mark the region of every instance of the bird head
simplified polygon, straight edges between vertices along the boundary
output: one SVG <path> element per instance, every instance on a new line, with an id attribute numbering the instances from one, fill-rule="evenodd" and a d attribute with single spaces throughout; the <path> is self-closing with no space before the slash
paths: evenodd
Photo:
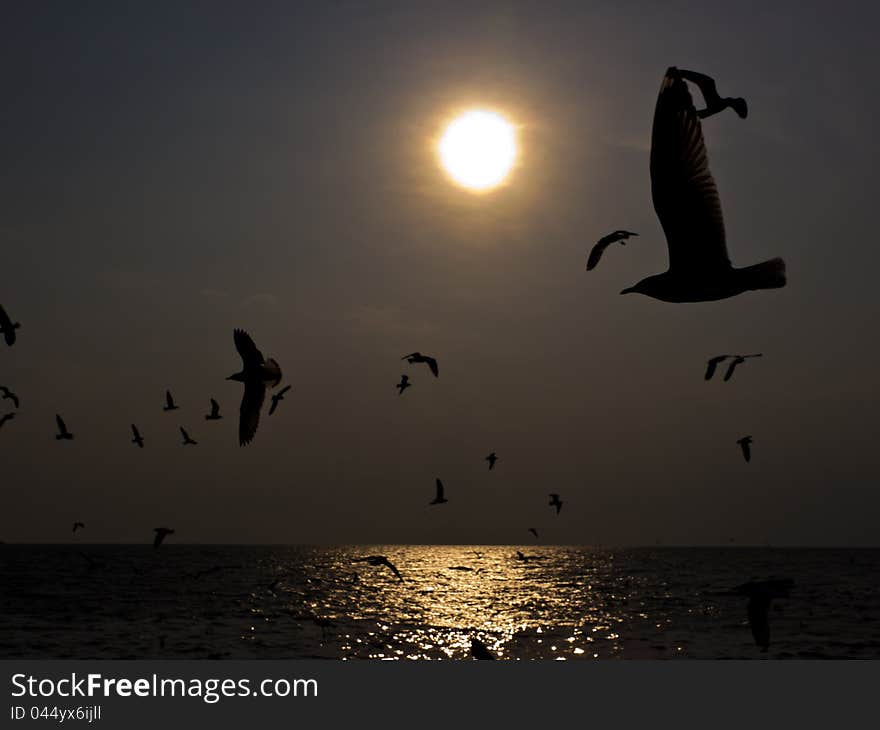
<path id="1" fill-rule="evenodd" d="M 226 379 L 236 381 L 242 382 L 245 380 L 243 372 L 238 372 L 227 377 Z"/>

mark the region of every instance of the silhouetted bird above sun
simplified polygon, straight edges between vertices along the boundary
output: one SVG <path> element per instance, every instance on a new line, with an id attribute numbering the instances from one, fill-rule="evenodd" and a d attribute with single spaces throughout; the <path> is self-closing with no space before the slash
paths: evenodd
<path id="1" fill-rule="evenodd" d="M 404 390 L 412 386 L 409 381 L 409 377 L 404 373 L 401 377 L 401 381 L 395 386 L 398 390 L 401 396 Z"/>
<path id="2" fill-rule="evenodd" d="M 749 358 L 761 357 L 762 353 L 755 353 L 757 354 L 743 355 L 736 355 L 728 367 L 723 379 L 725 382 L 730 380 L 736 367 L 745 362 Z"/>
<path id="3" fill-rule="evenodd" d="M 17 410 L 20 406 L 20 402 L 18 396 L 8 388 L 4 386 L 0 386 L 0 393 L 2 393 L 2 397 L 0 397 L 0 400 L 4 400 L 8 399 L 12 401 L 12 403 Z"/>
<path id="4" fill-rule="evenodd" d="M 0 304 L 0 333 L 3 334 L 6 344 L 11 347 L 16 341 L 16 335 L 15 330 L 21 327 L 20 323 L 17 322 L 13 323 L 3 307 Z"/>
<path id="5" fill-rule="evenodd" d="M 618 242 L 622 245 L 626 245 L 626 239 L 633 236 L 638 236 L 638 234 L 624 230 L 617 230 L 601 238 L 593 247 L 589 255 L 586 267 L 587 271 L 593 270 L 599 262 L 606 248 L 613 243 Z"/>
<path id="6" fill-rule="evenodd" d="M 170 411 L 177 410 L 179 407 L 176 405 L 170 392 L 170 390 L 166 390 L 166 404 L 163 408 L 164 411 Z"/>
<path id="7" fill-rule="evenodd" d="M 248 445 L 254 437 L 259 423 L 260 412 L 265 398 L 266 386 L 276 387 L 282 379 L 281 368 L 274 359 L 265 359 L 248 334 L 238 328 L 234 332 L 234 342 L 237 350 L 242 359 L 242 370 L 226 379 L 244 383 L 244 392 L 240 408 L 239 435 L 240 446 Z"/>
<path id="8" fill-rule="evenodd" d="M 197 445 L 198 442 L 191 438 L 186 430 L 181 426 L 179 429 L 183 438 L 182 445 L 186 446 L 187 445 Z"/>
<path id="9" fill-rule="evenodd" d="M 706 103 L 706 108 L 696 112 L 701 119 L 706 118 L 722 111 L 728 107 L 733 109 L 739 117 L 745 119 L 748 113 L 746 101 L 742 98 L 721 97 L 718 93 L 714 79 L 702 73 L 679 68 L 678 72 L 682 78 L 697 85 Z"/>
<path id="10" fill-rule="evenodd" d="M 82 522 L 74 522 L 72 532 L 75 532 L 74 533 L 79 529 L 84 529 L 86 525 Z"/>
<path id="11" fill-rule="evenodd" d="M 528 528 L 528 531 L 532 533 L 537 540 L 539 537 L 537 530 L 534 528 Z"/>
<path id="12" fill-rule="evenodd" d="M 479 639 L 471 638 L 471 653 L 474 658 L 478 660 L 495 660 L 496 658 L 484 644 Z"/>
<path id="13" fill-rule="evenodd" d="M 439 369 L 437 361 L 435 358 L 429 356 L 423 355 L 419 352 L 415 352 L 401 358 L 411 364 L 426 363 L 435 377 L 439 377 Z"/>
<path id="14" fill-rule="evenodd" d="M 495 452 L 491 452 L 485 459 L 489 464 L 488 470 L 492 470 L 494 466 L 498 459 L 498 458 Z"/>
<path id="15" fill-rule="evenodd" d="M 271 397 L 271 403 L 269 411 L 269 415 L 273 414 L 277 408 L 279 403 L 283 400 L 286 393 L 291 389 L 292 385 L 287 385 Z"/>
<path id="16" fill-rule="evenodd" d="M 154 532 L 156 533 L 153 544 L 154 549 L 158 548 L 162 543 L 167 536 L 175 533 L 174 529 L 170 529 L 165 527 L 160 527 L 158 528 L 154 528 Z"/>
<path id="17" fill-rule="evenodd" d="M 384 566 L 389 568 L 393 572 L 400 582 L 404 582 L 404 579 L 398 570 L 389 560 L 385 555 L 374 555 L 355 559 L 351 562 L 366 562 L 373 566 Z"/>
<path id="18" fill-rule="evenodd" d="M 220 407 L 218 402 L 213 398 L 210 399 L 211 407 L 211 412 L 205 416 L 205 420 L 218 420 L 222 419 L 222 415 L 220 413 Z"/>
<path id="19" fill-rule="evenodd" d="M 56 421 L 59 433 L 56 436 L 56 440 L 71 440 L 74 438 L 73 434 L 69 432 L 64 421 L 61 416 L 56 414 Z"/>
<path id="20" fill-rule="evenodd" d="M 749 463 L 751 456 L 751 445 L 753 440 L 750 435 L 742 438 L 737 441 L 741 448 L 745 461 Z"/>
<path id="21" fill-rule="evenodd" d="M 16 415 L 14 412 L 9 412 L 0 417 L 0 427 L 2 427 L 5 423 L 14 419 Z"/>
<path id="22" fill-rule="evenodd" d="M 550 496 L 549 506 L 554 506 L 556 510 L 556 514 L 558 515 L 562 507 L 563 503 L 559 498 L 559 494 L 552 493 L 548 496 Z"/>
<path id="23" fill-rule="evenodd" d="M 436 495 L 432 501 L 428 504 L 434 505 L 435 504 L 441 504 L 449 501 L 444 497 L 444 486 L 441 480 L 438 478 L 435 480 L 436 484 Z"/>
<path id="24" fill-rule="evenodd" d="M 763 652 L 767 651 L 770 643 L 769 610 L 772 599 L 788 597 L 789 592 L 794 586 L 794 581 L 790 579 L 773 579 L 764 581 L 752 581 L 735 588 L 734 592 L 748 597 L 747 615 L 754 640 Z"/>
<path id="25" fill-rule="evenodd" d="M 728 255 L 720 198 L 710 170 L 700 122 L 687 87 L 677 69 L 671 67 L 665 74 L 656 106 L 653 125 L 650 167 L 653 204 L 667 240 L 670 267 L 666 272 L 645 278 L 620 293 L 638 293 L 667 302 L 697 302 L 724 299 L 752 290 L 779 288 L 786 285 L 785 265 L 781 257 L 743 268 L 733 268 Z"/>

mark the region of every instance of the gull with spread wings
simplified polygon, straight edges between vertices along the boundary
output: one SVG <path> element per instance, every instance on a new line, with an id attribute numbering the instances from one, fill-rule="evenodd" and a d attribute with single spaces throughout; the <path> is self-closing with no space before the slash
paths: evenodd
<path id="1" fill-rule="evenodd" d="M 274 359 L 266 359 L 246 332 L 239 329 L 234 329 L 234 342 L 243 364 L 241 371 L 226 378 L 244 383 L 244 392 L 240 408 L 239 437 L 240 446 L 244 446 L 252 441 L 256 433 L 267 386 L 275 387 L 281 382 L 282 374 L 280 367 Z"/>
<path id="2" fill-rule="evenodd" d="M 586 267 L 587 271 L 593 270 L 599 262 L 606 248 L 613 243 L 618 242 L 622 245 L 626 245 L 625 242 L 629 237 L 640 235 L 636 233 L 624 230 L 617 230 L 602 237 L 593 247 L 589 255 Z"/>
<path id="3" fill-rule="evenodd" d="M 424 355 L 417 351 L 402 357 L 401 360 L 406 360 L 410 364 L 416 364 L 423 363 L 427 364 L 429 368 L 435 377 L 439 377 L 439 367 L 436 359 L 430 356 Z"/>
<path id="4" fill-rule="evenodd" d="M 0 392 L 2 392 L 2 397 L 0 397 L 0 400 L 4 400 L 7 399 L 11 400 L 15 408 L 18 409 L 20 405 L 20 402 L 18 396 L 8 388 L 5 386 L 0 386 Z"/>
<path id="5" fill-rule="evenodd" d="M 366 562 L 373 566 L 386 566 L 393 572 L 400 582 L 404 582 L 404 579 L 398 570 L 389 560 L 385 555 L 375 555 L 373 556 L 369 556 L 362 558 L 353 559 L 352 562 Z"/>

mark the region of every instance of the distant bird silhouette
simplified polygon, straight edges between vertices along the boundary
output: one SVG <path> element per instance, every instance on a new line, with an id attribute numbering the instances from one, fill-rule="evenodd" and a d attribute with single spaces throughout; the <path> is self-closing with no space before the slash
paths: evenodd
<path id="1" fill-rule="evenodd" d="M 235 329 L 233 334 L 236 348 L 242 359 L 242 370 L 226 379 L 244 383 L 244 392 L 240 407 L 239 438 L 240 446 L 245 446 L 253 440 L 259 423 L 260 412 L 264 401 L 267 383 L 274 388 L 280 383 L 282 376 L 280 367 L 274 359 L 265 359 L 248 334 L 243 330 Z"/>
<path id="2" fill-rule="evenodd" d="M 56 414 L 56 421 L 58 428 L 59 432 L 56 436 L 56 440 L 71 440 L 74 438 L 73 434 L 68 431 L 66 425 L 61 416 Z"/>
<path id="3" fill-rule="evenodd" d="M 617 230 L 607 235 L 602 237 L 593 247 L 589 255 L 586 267 L 587 271 L 593 270 L 599 262 L 606 248 L 613 243 L 618 242 L 622 245 L 626 245 L 626 239 L 633 236 L 637 236 L 640 234 L 623 230 Z"/>
<path id="4" fill-rule="evenodd" d="M 166 404 L 163 408 L 164 411 L 171 411 L 176 410 L 179 408 L 175 403 L 170 392 L 170 390 L 166 390 Z"/>
<path id="5" fill-rule="evenodd" d="M 667 302 L 694 302 L 724 299 L 752 290 L 784 287 L 786 282 L 784 261 L 778 258 L 743 268 L 732 268 L 727 250 L 721 204 L 715 182 L 711 174 L 700 122 L 687 87 L 677 69 L 671 67 L 664 76 L 654 115 L 650 164 L 653 203 L 667 240 L 669 259 L 668 271 L 641 280 L 620 293 L 638 293 Z"/>
<path id="6" fill-rule="evenodd" d="M 74 522 L 72 532 L 76 532 L 80 528 L 84 529 L 85 528 L 85 524 L 81 522 Z"/>
<path id="7" fill-rule="evenodd" d="M 386 566 L 393 572 L 400 582 L 404 582 L 404 579 L 398 570 L 389 560 L 385 555 L 375 555 L 362 558 L 353 559 L 353 562 L 366 562 L 373 566 Z"/>
<path id="8" fill-rule="evenodd" d="M 495 452 L 492 452 L 484 459 L 489 462 L 489 470 L 492 470 L 494 466 L 498 459 L 498 458 Z"/>
<path id="9" fill-rule="evenodd" d="M 709 359 L 707 363 L 707 369 L 705 375 L 705 380 L 710 380 L 716 371 L 718 364 L 732 356 L 730 355 L 720 355 Z"/>
<path id="10" fill-rule="evenodd" d="M 144 447 L 144 441 L 135 424 L 131 424 L 131 427 L 133 436 L 132 443 L 137 445 L 140 449 Z"/>
<path id="11" fill-rule="evenodd" d="M 154 528 L 154 533 L 156 533 L 153 544 L 154 549 L 157 549 L 162 543 L 166 537 L 166 536 L 174 534 L 175 530 L 163 527 Z"/>
<path id="12" fill-rule="evenodd" d="M 403 374 L 401 377 L 401 381 L 395 386 L 399 391 L 399 395 L 403 394 L 404 390 L 412 386 L 407 375 Z"/>
<path id="13" fill-rule="evenodd" d="M 219 420 L 223 418 L 220 414 L 220 407 L 218 402 L 213 398 L 210 399 L 211 407 L 211 412 L 205 416 L 205 420 Z"/>
<path id="14" fill-rule="evenodd" d="M 2 427 L 6 422 L 14 419 L 16 415 L 15 412 L 9 412 L 0 417 L 0 427 Z"/>
<path id="15" fill-rule="evenodd" d="M 436 495 L 432 501 L 428 504 L 434 505 L 435 504 L 441 504 L 449 501 L 444 497 L 444 487 L 442 481 L 438 478 L 434 481 L 436 481 Z"/>
<path id="16" fill-rule="evenodd" d="M 5 386 L 0 386 L 0 392 L 2 392 L 2 397 L 0 397 L 0 400 L 10 399 L 17 410 L 21 404 L 17 395 Z"/>
<path id="17" fill-rule="evenodd" d="M 485 645 L 479 640 L 475 638 L 471 638 L 471 653 L 474 658 L 478 660 L 495 660 L 496 658 Z"/>
<path id="18" fill-rule="evenodd" d="M 532 533 L 536 539 L 539 539 L 539 536 L 537 530 L 534 528 L 528 528 L 528 531 Z"/>
<path id="19" fill-rule="evenodd" d="M 559 498 L 559 495 L 555 493 L 551 493 L 550 496 L 549 506 L 554 506 L 556 509 L 556 514 L 558 515 L 562 507 L 563 503 Z"/>
<path id="20" fill-rule="evenodd" d="M 752 438 L 750 435 L 742 438 L 737 441 L 741 448 L 744 457 L 746 462 L 749 462 L 751 457 L 751 448 Z"/>
<path id="21" fill-rule="evenodd" d="M 738 355 L 734 357 L 725 374 L 723 379 L 726 383 L 731 378 L 736 367 L 740 364 L 744 363 L 748 358 L 761 357 L 762 353 L 755 353 L 757 354 L 743 355 Z"/>
<path id="22" fill-rule="evenodd" d="M 729 107 L 734 109 L 739 117 L 745 119 L 748 113 L 746 101 L 742 98 L 721 97 L 718 93 L 714 79 L 704 74 L 679 68 L 678 72 L 682 78 L 697 85 L 706 103 L 706 108 L 696 112 L 701 119 L 706 118 L 720 112 Z"/>
<path id="23" fill-rule="evenodd" d="M 179 429 L 183 438 L 183 442 L 182 443 L 184 446 L 189 445 L 197 445 L 198 442 L 191 438 L 188 433 L 183 427 L 179 427 Z"/>
<path id="24" fill-rule="evenodd" d="M 788 597 L 790 591 L 794 586 L 794 581 L 790 579 L 774 579 L 765 581 L 752 581 L 735 588 L 734 592 L 748 597 L 747 615 L 754 640 L 764 653 L 768 650 L 770 642 L 769 615 L 769 609 L 772 599 Z"/>
<path id="25" fill-rule="evenodd" d="M 286 393 L 291 389 L 292 385 L 287 385 L 271 397 L 271 403 L 270 408 L 268 414 L 271 415 L 274 413 L 277 408 L 279 403 L 283 400 Z"/>
<path id="26" fill-rule="evenodd" d="M 520 551 L 517 551 L 517 559 L 523 562 L 528 562 L 529 558 L 525 554 Z"/>
<path id="27" fill-rule="evenodd" d="M 437 361 L 435 358 L 429 356 L 423 355 L 419 352 L 415 352 L 401 358 L 411 364 L 426 363 L 435 377 L 439 377 L 439 369 Z"/>
<path id="28" fill-rule="evenodd" d="M 17 322 L 13 323 L 3 307 L 0 304 L 0 331 L 4 336 L 5 341 L 8 346 L 12 346 L 16 340 L 16 335 L 15 330 L 22 326 Z"/>

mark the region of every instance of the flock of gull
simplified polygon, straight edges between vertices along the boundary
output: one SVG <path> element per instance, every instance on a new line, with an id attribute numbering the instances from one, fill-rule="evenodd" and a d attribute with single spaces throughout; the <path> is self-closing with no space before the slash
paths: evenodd
<path id="1" fill-rule="evenodd" d="M 786 285 L 785 262 L 777 258 L 741 268 L 733 268 L 728 254 L 719 193 L 711 173 L 700 121 L 731 107 L 743 119 L 748 115 L 746 102 L 740 98 L 721 97 L 713 80 L 704 74 L 670 67 L 664 76 L 655 109 L 650 154 L 650 173 L 653 204 L 665 235 L 669 254 L 668 271 L 645 278 L 620 293 L 637 293 L 663 301 L 679 303 L 720 300 L 753 290 L 780 288 Z M 273 358 L 266 359 L 246 332 L 237 328 L 233 333 L 234 344 L 242 361 L 242 369 L 226 378 L 243 384 L 243 394 L 239 411 L 239 446 L 245 446 L 254 439 L 268 388 L 276 388 L 282 381 L 281 367 Z M 793 583 L 786 580 L 753 581 L 733 590 L 749 598 L 747 614 L 756 643 L 766 652 L 769 642 L 768 608 L 773 598 L 786 596 Z M 608 247 L 639 235 L 633 231 L 617 230 L 601 238 L 589 252 L 586 269 L 594 270 Z M 737 367 L 762 353 L 743 355 L 717 355 L 708 360 L 705 380 L 711 380 L 721 362 L 730 361 L 722 380 L 729 381 Z M 14 322 L 0 305 L 0 332 L 8 345 L 13 346 L 20 323 Z M 437 358 L 416 351 L 402 357 L 410 365 L 425 364 L 435 378 L 440 376 Z M 7 386 L 0 386 L 1 401 L 8 401 L 16 409 L 0 416 L 0 429 L 14 418 L 21 401 Z M 355 561 L 388 568 L 403 583 L 404 577 L 386 556 L 374 555 Z M 56 415 L 57 441 L 70 441 L 75 437 L 60 415 Z M 492 654 L 478 639 L 472 639 L 471 652 L 477 659 L 494 659 Z M 695 84 L 703 96 L 706 107 L 697 111 L 685 81 Z M 435 494 L 429 505 L 439 505 L 449 502 L 442 481 L 437 477 Z M 287 385 L 272 396 L 268 415 L 274 414 L 291 385 Z M 747 463 L 751 458 L 752 436 L 743 436 L 737 442 Z M 170 527 L 156 527 L 153 545 L 157 549 L 166 537 L 175 533 Z M 131 424 L 132 444 L 143 449 L 146 441 L 135 424 Z M 205 421 L 222 420 L 219 403 L 211 397 L 211 409 Z M 563 503 L 559 494 L 551 492 L 549 504 L 559 516 Z M 184 427 L 179 426 L 183 446 L 199 445 Z M 405 373 L 396 387 L 400 396 L 413 384 Z M 165 412 L 178 410 L 170 391 L 166 391 Z M 491 472 L 499 458 L 493 451 L 485 459 Z M 83 522 L 74 522 L 73 531 L 86 528 Z M 537 528 L 527 528 L 538 539 Z M 528 560 L 528 556 L 518 553 L 520 560 Z"/>

